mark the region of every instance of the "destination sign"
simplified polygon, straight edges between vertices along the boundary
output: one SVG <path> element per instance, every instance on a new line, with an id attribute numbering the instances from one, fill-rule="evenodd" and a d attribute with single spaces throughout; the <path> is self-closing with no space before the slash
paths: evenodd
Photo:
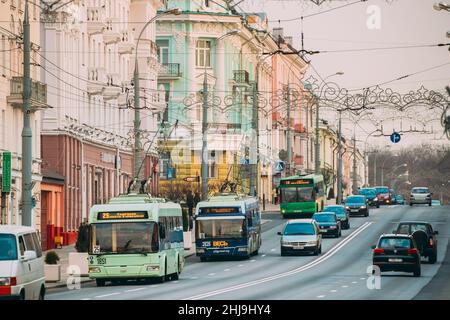
<path id="1" fill-rule="evenodd" d="M 129 220 L 138 219 L 147 219 L 149 214 L 145 211 L 139 211 L 137 212 L 99 212 L 97 218 L 99 220 L 124 220 L 131 219 Z"/>
<path id="2" fill-rule="evenodd" d="M 240 213 L 240 208 L 238 207 L 208 207 L 206 208 L 200 208 L 200 213 L 203 214 L 217 214 L 236 213 Z"/>
<path id="3" fill-rule="evenodd" d="M 283 180 L 281 181 L 281 185 L 306 185 L 313 184 L 313 180 L 311 179 L 295 179 L 291 180 Z"/>

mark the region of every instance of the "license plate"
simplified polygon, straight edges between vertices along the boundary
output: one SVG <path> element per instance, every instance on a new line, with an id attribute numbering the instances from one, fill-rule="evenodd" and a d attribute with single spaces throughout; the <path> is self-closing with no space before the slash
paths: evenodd
<path id="1" fill-rule="evenodd" d="M 395 258 L 391 258 L 387 261 L 392 262 L 401 262 L 404 260 Z"/>
<path id="2" fill-rule="evenodd" d="M 351 212 L 358 212 L 360 210 L 356 209 L 352 209 Z"/>
<path id="3" fill-rule="evenodd" d="M 304 249 L 304 246 L 294 246 L 293 248 L 296 250 L 300 250 Z"/>
<path id="4" fill-rule="evenodd" d="M 329 230 L 327 229 L 320 229 L 321 232 L 327 232 Z"/>

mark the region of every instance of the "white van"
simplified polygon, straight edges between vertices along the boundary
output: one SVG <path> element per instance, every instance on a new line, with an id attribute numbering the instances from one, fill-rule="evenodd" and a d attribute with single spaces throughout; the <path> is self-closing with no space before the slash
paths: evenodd
<path id="1" fill-rule="evenodd" d="M 15 298 L 24 300 L 37 299 L 44 299 L 45 293 L 45 285 L 44 262 L 39 237 L 35 229 L 27 227 L 8 225 L 0 225 L 0 299 L 5 299 Z"/>

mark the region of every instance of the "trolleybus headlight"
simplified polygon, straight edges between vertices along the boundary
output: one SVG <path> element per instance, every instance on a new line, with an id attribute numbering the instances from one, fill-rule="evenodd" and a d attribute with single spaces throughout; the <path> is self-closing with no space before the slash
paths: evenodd
<path id="1" fill-rule="evenodd" d="M 204 253 L 205 251 L 206 250 L 202 248 L 198 248 L 197 251 L 197 253 Z"/>
<path id="2" fill-rule="evenodd" d="M 89 273 L 100 273 L 101 271 L 102 270 L 98 267 L 89 267 Z"/>
<path id="3" fill-rule="evenodd" d="M 146 268 L 146 269 L 148 272 L 153 271 L 159 271 L 159 266 L 157 265 L 148 265 Z"/>
<path id="4" fill-rule="evenodd" d="M 282 209 L 282 213 L 285 213 L 287 211 L 284 209 Z"/>
<path id="5" fill-rule="evenodd" d="M 238 252 L 247 252 L 247 248 L 243 247 L 239 248 L 238 247 Z"/>

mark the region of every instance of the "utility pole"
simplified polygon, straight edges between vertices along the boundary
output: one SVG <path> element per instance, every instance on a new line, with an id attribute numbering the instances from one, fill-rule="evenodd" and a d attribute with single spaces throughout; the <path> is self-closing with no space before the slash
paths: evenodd
<path id="1" fill-rule="evenodd" d="M 135 62 L 134 79 L 134 135 L 135 139 L 134 148 L 134 178 L 136 178 L 140 181 L 143 180 L 143 171 L 139 170 L 142 161 L 141 138 L 141 132 L 140 127 L 141 123 L 140 112 L 140 87 L 139 78 L 138 61 L 137 58 Z"/>
<path id="2" fill-rule="evenodd" d="M 22 225 L 27 226 L 32 226 L 32 156 L 32 132 L 30 124 L 31 112 L 31 87 L 30 64 L 30 52 L 31 48 L 30 29 L 28 5 L 28 0 L 26 0 L 25 6 L 23 28 L 23 35 L 24 55 L 23 62 L 24 66 L 23 85 L 23 120 L 22 143 Z"/>
<path id="3" fill-rule="evenodd" d="M 208 92 L 207 75 L 205 70 L 203 86 L 203 105 L 202 110 L 203 108 L 202 125 L 202 155 L 201 164 L 202 186 L 202 200 L 207 200 L 208 194 L 208 188 L 207 184 L 208 174 L 208 165 L 207 160 L 208 162 L 207 138 L 208 116 L 207 112 L 208 106 Z"/>
<path id="4" fill-rule="evenodd" d="M 259 156 L 259 129 L 258 108 L 257 93 L 258 83 L 256 79 L 255 85 L 253 89 L 252 118 L 252 124 L 253 134 L 256 134 L 252 138 L 252 148 L 251 152 L 252 154 L 250 158 L 254 159 L 253 155 L 257 156 L 256 157 L 256 162 L 251 164 L 250 194 L 252 196 L 258 196 L 258 184 L 259 176 L 258 178 Z M 258 72 L 258 69 L 255 71 Z M 258 79 L 258 76 L 255 77 Z"/>
<path id="5" fill-rule="evenodd" d="M 356 173 L 357 168 L 356 155 L 357 157 L 356 146 L 356 138 L 354 135 L 353 140 L 353 171 L 352 180 L 353 180 L 352 184 L 353 184 L 352 188 L 352 192 L 353 194 L 357 194 L 358 193 L 357 178 L 357 171 Z"/>
<path id="6" fill-rule="evenodd" d="M 339 114 L 338 135 L 338 158 L 337 179 L 337 203 L 340 204 L 342 203 L 342 151 L 342 120 L 341 122 L 342 111 L 339 110 Z"/>
<path id="7" fill-rule="evenodd" d="M 291 147 L 291 123 L 290 108 L 291 110 L 290 101 L 290 87 L 288 82 L 287 89 L 287 132 L 286 136 L 287 140 L 287 159 L 288 157 L 287 166 L 287 173 L 289 177 L 291 174 L 291 160 L 292 156 Z"/>
<path id="8" fill-rule="evenodd" d="M 316 117 L 315 139 L 315 174 L 320 174 L 320 152 L 319 133 L 319 102 L 316 97 L 315 99 L 316 103 Z"/>
<path id="9" fill-rule="evenodd" d="M 376 164 L 377 155 L 378 154 L 374 153 L 374 182 L 373 186 L 374 188 L 377 184 L 377 162 Z"/>

